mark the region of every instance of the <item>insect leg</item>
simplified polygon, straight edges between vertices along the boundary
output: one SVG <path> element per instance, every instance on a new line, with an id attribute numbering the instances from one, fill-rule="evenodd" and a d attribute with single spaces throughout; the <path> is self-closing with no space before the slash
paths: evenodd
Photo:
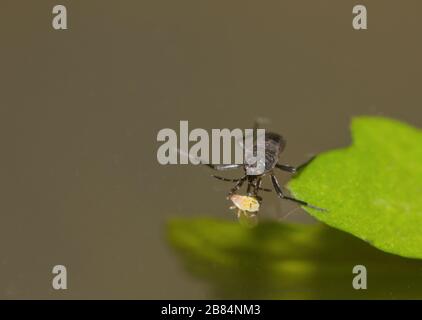
<path id="1" fill-rule="evenodd" d="M 240 189 L 244 182 L 247 177 L 248 176 L 245 176 L 241 178 L 230 191 L 227 197 L 229 198 L 232 195 L 239 189 Z"/>
<path id="2" fill-rule="evenodd" d="M 297 168 L 289 165 L 277 164 L 276 163 L 276 168 L 278 168 L 278 169 L 292 173 L 296 173 L 298 170 Z"/>
<path id="3" fill-rule="evenodd" d="M 247 195 L 250 196 L 252 195 L 251 190 L 251 189 L 253 186 L 252 182 L 250 180 L 248 181 L 247 190 Z M 256 195 L 256 192 L 255 193 Z"/>
<path id="4" fill-rule="evenodd" d="M 258 190 L 261 190 L 267 192 L 272 192 L 272 190 L 267 188 L 258 188 Z"/>
<path id="5" fill-rule="evenodd" d="M 226 170 L 238 168 L 243 167 L 243 164 L 227 164 L 215 165 L 206 163 L 199 158 L 196 157 L 187 152 L 177 148 L 173 150 L 175 150 L 181 155 L 187 156 L 191 161 L 198 162 L 203 165 L 206 165 L 211 168 L 217 170 L 221 171 Z"/>
<path id="6" fill-rule="evenodd" d="M 233 169 L 239 168 L 243 166 L 243 164 L 224 164 L 220 165 L 206 164 L 209 167 L 216 170 L 221 171 Z"/>
<path id="7" fill-rule="evenodd" d="M 250 196 L 256 196 L 258 193 L 258 189 L 260 178 L 256 179 L 254 177 L 250 176 L 248 176 L 249 180 L 248 178 L 247 195 Z"/>
<path id="8" fill-rule="evenodd" d="M 315 156 L 313 156 L 304 163 L 296 167 L 290 166 L 291 165 L 276 164 L 276 166 L 278 169 L 292 173 L 296 173 L 302 169 L 306 166 L 312 161 L 315 159 Z"/>
<path id="9" fill-rule="evenodd" d="M 219 180 L 230 182 L 236 182 L 240 181 L 243 177 L 238 179 L 231 179 L 218 176 L 214 175 L 211 176 Z"/>
<path id="10" fill-rule="evenodd" d="M 271 179 L 276 192 L 278 196 L 282 199 L 284 199 L 289 200 L 308 207 L 321 211 L 326 211 L 326 209 L 320 208 L 312 205 L 302 200 L 297 199 L 292 197 L 286 196 L 283 192 L 276 177 L 272 174 L 271 175 Z"/>
<path id="11" fill-rule="evenodd" d="M 262 179 L 260 179 L 258 185 L 258 191 L 260 190 L 268 192 L 269 192 L 273 191 L 271 189 L 263 188 L 262 185 Z"/>

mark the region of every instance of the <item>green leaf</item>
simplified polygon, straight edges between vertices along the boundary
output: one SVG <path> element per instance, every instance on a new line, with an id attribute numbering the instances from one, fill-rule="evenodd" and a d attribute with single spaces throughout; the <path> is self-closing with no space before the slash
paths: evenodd
<path id="1" fill-rule="evenodd" d="M 352 234 L 370 243 L 381 250 L 407 257 L 422 258 L 422 131 L 399 121 L 380 117 L 358 117 L 352 121 L 353 144 L 349 147 L 320 154 L 296 177 L 289 183 L 288 187 L 294 196 L 329 210 L 326 212 L 320 212 L 305 207 L 304 209 L 319 220 L 329 225 Z"/>
<path id="2" fill-rule="evenodd" d="M 295 225 L 261 221 L 256 228 L 244 228 L 236 222 L 203 218 L 195 219 L 174 219 L 167 224 L 167 235 L 171 245 L 176 251 L 189 272 L 209 285 L 211 289 L 210 298 L 245 299 L 351 299 L 405 299 L 422 297 L 422 261 L 404 258 L 385 253 L 352 236 L 324 225 Z M 356 290 L 351 286 L 355 275 L 352 271 L 355 265 L 365 265 L 368 273 L 368 283 L 367 290 Z"/>

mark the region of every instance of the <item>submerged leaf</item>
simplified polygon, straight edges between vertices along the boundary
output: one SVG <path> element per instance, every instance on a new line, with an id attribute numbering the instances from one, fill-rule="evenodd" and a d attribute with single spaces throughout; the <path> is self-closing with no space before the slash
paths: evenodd
<path id="1" fill-rule="evenodd" d="M 350 233 L 370 243 L 379 249 L 407 257 L 422 258 L 422 131 L 406 124 L 390 119 L 379 117 L 358 117 L 352 123 L 353 144 L 349 147 L 321 154 L 290 182 L 288 187 L 296 197 L 327 209 L 328 213 L 305 208 L 311 215 L 331 226 Z"/>
<path id="2" fill-rule="evenodd" d="M 350 298 L 363 299 L 369 298 L 388 299 L 422 298 L 422 261 L 404 258 L 382 252 L 352 236 L 321 224 L 315 225 L 296 225 L 273 222 L 261 222 L 254 228 L 245 228 L 236 223 L 221 220 L 198 218 L 196 219 L 174 219 L 168 224 L 167 233 L 170 242 L 179 254 L 189 272 L 210 284 L 213 290 L 212 298 L 245 299 L 307 299 L 346 299 Z M 367 290 L 355 290 L 351 284 L 355 276 L 352 269 L 358 264 L 366 267 L 368 275 Z"/>

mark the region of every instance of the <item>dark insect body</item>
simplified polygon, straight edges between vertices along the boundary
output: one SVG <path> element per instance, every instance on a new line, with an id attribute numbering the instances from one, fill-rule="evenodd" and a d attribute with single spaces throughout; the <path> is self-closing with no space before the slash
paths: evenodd
<path id="1" fill-rule="evenodd" d="M 307 206 L 322 211 L 326 210 L 315 206 L 314 206 L 302 200 L 294 198 L 285 194 L 282 189 L 274 173 L 275 168 L 294 174 L 314 159 L 312 158 L 305 163 L 297 167 L 278 163 L 281 154 L 286 146 L 286 141 L 281 135 L 271 132 L 265 132 L 265 169 L 263 173 L 258 175 L 248 175 L 246 170 L 250 167 L 246 162 L 243 164 L 230 164 L 216 165 L 208 164 L 206 165 L 216 170 L 223 171 L 238 168 L 244 168 L 244 175 L 237 179 L 229 179 L 214 175 L 212 176 L 223 181 L 235 182 L 228 195 L 228 199 L 246 183 L 247 183 L 247 196 L 254 197 L 261 203 L 262 199 L 259 195 L 259 191 L 271 192 L 271 189 L 262 188 L 262 180 L 264 176 L 269 175 L 275 191 L 280 198 L 295 202 L 301 205 Z M 254 146 L 254 150 L 256 153 L 257 146 L 255 142 Z M 257 124 L 254 128 L 257 129 Z"/>

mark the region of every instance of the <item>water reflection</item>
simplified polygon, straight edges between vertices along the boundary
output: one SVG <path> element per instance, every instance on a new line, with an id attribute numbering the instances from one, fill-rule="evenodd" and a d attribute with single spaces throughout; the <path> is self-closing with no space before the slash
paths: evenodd
<path id="1" fill-rule="evenodd" d="M 422 298 L 422 261 L 404 258 L 385 253 L 352 236 L 322 225 L 295 225 L 272 222 L 264 222 L 252 229 L 242 227 L 235 223 L 219 220 L 202 218 L 200 219 L 175 219 L 168 222 L 167 233 L 170 244 L 175 249 L 188 271 L 193 275 L 209 283 L 212 291 L 209 298 L 254 299 L 276 299 L 295 298 L 344 299 L 348 298 L 361 299 L 387 299 Z M 352 286 L 352 270 L 355 265 L 365 265 L 368 273 L 368 290 L 354 290 Z"/>

